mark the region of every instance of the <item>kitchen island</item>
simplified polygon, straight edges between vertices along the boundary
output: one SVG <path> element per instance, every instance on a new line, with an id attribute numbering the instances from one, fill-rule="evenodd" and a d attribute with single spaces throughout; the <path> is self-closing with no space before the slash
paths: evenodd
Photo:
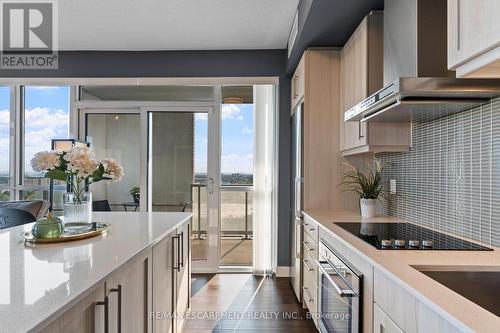
<path id="1" fill-rule="evenodd" d="M 190 246 L 190 229 L 191 213 L 166 213 L 162 212 L 144 213 L 107 212 L 94 214 L 94 221 L 113 224 L 105 234 L 79 241 L 53 244 L 25 245 L 20 235 L 31 228 L 32 224 L 0 230 L 0 332 L 26 332 L 30 331 L 67 332 L 85 331 L 91 327 L 97 331 L 111 330 L 120 327 L 125 331 L 151 331 L 154 324 L 171 326 L 176 331 L 180 331 L 182 323 L 171 321 L 153 322 L 149 315 L 151 311 L 176 312 L 186 311 L 189 306 Z M 153 285 L 157 288 L 162 288 L 163 299 L 154 298 Z"/>

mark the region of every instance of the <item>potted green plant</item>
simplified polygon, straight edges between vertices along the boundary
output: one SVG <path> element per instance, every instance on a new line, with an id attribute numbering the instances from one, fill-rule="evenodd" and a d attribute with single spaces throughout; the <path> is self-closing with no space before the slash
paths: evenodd
<path id="1" fill-rule="evenodd" d="M 129 192 L 133 198 L 133 199 L 135 203 L 139 203 L 140 201 L 140 187 L 138 186 L 133 186 Z"/>
<path id="2" fill-rule="evenodd" d="M 374 168 L 369 166 L 367 174 L 364 174 L 354 167 L 351 166 L 352 170 L 345 172 L 343 179 L 340 185 L 343 187 L 344 191 L 351 191 L 357 193 L 360 199 L 360 208 L 362 217 L 375 217 L 376 213 L 376 206 L 379 197 L 387 198 L 386 194 L 383 190 L 381 173 L 383 168 L 382 164 L 376 159 L 374 161 Z"/>

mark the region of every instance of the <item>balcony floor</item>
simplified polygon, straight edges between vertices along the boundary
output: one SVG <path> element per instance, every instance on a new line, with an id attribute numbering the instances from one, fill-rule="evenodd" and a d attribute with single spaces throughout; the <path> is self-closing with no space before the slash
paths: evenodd
<path id="1" fill-rule="evenodd" d="M 253 258 L 253 241 L 251 240 L 234 239 L 228 238 L 223 238 L 221 241 L 221 246 L 222 254 L 221 263 L 222 265 L 239 266 L 252 266 Z M 208 239 L 192 239 L 192 256 L 193 260 L 203 259 L 207 257 L 207 251 Z"/>
<path id="2" fill-rule="evenodd" d="M 217 333 L 232 332 L 284 332 L 291 333 L 314 332 L 316 329 L 312 320 L 306 318 L 307 310 L 303 310 L 301 306 L 297 301 L 291 286 L 289 278 L 266 278 L 254 276 L 250 274 L 192 274 L 192 296 L 191 311 L 192 317 L 186 323 L 182 333 L 204 333 L 213 332 Z M 211 312 L 220 313 L 227 315 L 235 314 L 245 318 L 235 319 L 210 319 L 202 316 Z M 296 314 L 295 320 L 288 317 L 292 313 Z M 251 313 L 261 318 L 248 318 Z"/>

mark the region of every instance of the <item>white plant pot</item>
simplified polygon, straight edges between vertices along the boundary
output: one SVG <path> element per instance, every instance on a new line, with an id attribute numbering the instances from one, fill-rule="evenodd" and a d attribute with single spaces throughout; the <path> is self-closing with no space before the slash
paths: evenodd
<path id="1" fill-rule="evenodd" d="M 362 217 L 371 218 L 376 216 L 376 213 L 377 199 L 368 199 L 360 198 L 361 215 Z"/>

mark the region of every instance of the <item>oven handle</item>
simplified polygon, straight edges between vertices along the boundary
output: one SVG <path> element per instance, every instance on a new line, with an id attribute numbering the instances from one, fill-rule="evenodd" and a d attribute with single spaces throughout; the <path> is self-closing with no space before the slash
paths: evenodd
<path id="1" fill-rule="evenodd" d="M 323 266 L 322 264 L 324 263 L 328 264 L 328 262 L 324 261 L 325 262 L 321 262 L 316 259 L 314 259 L 315 262 L 321 271 L 332 285 L 340 297 L 350 297 L 357 296 L 356 292 L 350 289 L 344 290 L 346 289 L 341 289 L 338 285 L 330 276 L 330 275 Z M 331 268 L 339 275 L 340 275 L 338 271 L 333 267 Z"/>

